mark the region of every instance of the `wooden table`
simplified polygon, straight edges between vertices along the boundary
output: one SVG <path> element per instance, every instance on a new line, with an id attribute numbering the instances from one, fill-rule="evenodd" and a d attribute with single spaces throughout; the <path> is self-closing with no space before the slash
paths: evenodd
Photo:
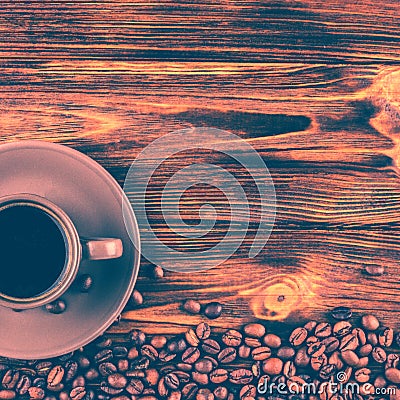
<path id="1" fill-rule="evenodd" d="M 262 253 L 254 259 L 247 258 L 249 243 L 245 241 L 239 252 L 223 264 L 208 271 L 189 274 L 167 272 L 164 279 L 155 282 L 146 275 L 150 264 L 143 259 L 137 287 L 144 294 L 145 302 L 141 308 L 124 313 L 122 323 L 112 332 L 123 332 L 137 326 L 149 332 L 175 333 L 201 321 L 201 317 L 188 315 L 180 309 L 184 298 L 197 298 L 203 303 L 218 299 L 224 306 L 223 315 L 210 323 L 217 327 L 235 327 L 257 318 L 291 323 L 309 318 L 322 318 L 331 307 L 345 304 L 360 313 L 373 310 L 385 321 L 399 328 L 400 183 L 400 29 L 399 4 L 395 1 L 362 0 L 358 2 L 337 0 L 264 2 L 248 0 L 210 2 L 199 0 L 193 2 L 159 1 L 37 1 L 3 0 L 0 6 L 0 24 L 1 92 L 0 97 L 1 143 L 31 138 L 66 144 L 98 160 L 122 185 L 128 169 L 137 154 L 155 139 L 174 130 L 196 126 L 210 126 L 230 131 L 250 143 L 262 156 L 272 175 L 277 195 L 277 217 L 271 237 Z M 383 277 L 370 277 L 363 272 L 367 265 L 381 265 L 386 268 Z M 185 200 L 194 216 L 205 199 L 198 194 Z M 156 207 L 160 189 L 156 184 L 150 191 L 154 199 L 148 207 Z M 197 159 L 194 153 L 192 159 L 176 160 L 178 166 Z M 237 172 L 237 166 L 224 163 L 229 172 Z"/>

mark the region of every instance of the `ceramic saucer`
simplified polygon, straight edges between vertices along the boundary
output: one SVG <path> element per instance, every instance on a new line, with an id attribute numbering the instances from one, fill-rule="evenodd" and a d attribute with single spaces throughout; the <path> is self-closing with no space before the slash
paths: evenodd
<path id="1" fill-rule="evenodd" d="M 0 197 L 17 193 L 31 193 L 47 198 L 65 211 L 74 223 L 81 237 L 116 237 L 122 240 L 124 248 L 123 256 L 119 259 L 98 261 L 82 261 L 77 275 L 88 273 L 93 277 L 93 285 L 88 293 L 81 293 L 73 284 L 62 297 L 66 302 L 67 308 L 63 314 L 51 314 L 42 308 L 38 308 L 19 312 L 0 306 L 0 355 L 13 358 L 28 359 L 36 359 L 53 357 L 70 352 L 88 343 L 103 333 L 115 320 L 122 311 L 132 291 L 139 268 L 139 237 L 136 220 L 128 201 L 119 185 L 108 172 L 92 159 L 79 152 L 64 146 L 38 141 L 21 141 L 0 146 Z M 122 209 L 123 204 L 126 211 L 130 210 L 128 221 L 135 233 L 135 246 L 131 241 L 126 230 Z"/>

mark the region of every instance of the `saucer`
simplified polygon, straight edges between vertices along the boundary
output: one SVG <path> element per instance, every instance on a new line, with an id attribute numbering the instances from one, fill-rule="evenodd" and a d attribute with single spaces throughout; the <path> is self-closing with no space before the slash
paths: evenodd
<path id="1" fill-rule="evenodd" d="M 0 145 L 0 197 L 17 193 L 30 193 L 47 198 L 66 212 L 76 227 L 80 237 L 113 237 L 122 239 L 124 249 L 122 257 L 117 259 L 96 261 L 83 260 L 80 265 L 78 275 L 89 274 L 93 277 L 93 285 L 87 293 L 81 293 L 73 284 L 61 298 L 68 304 L 63 314 L 51 314 L 42 307 L 19 312 L 0 306 L 0 356 L 23 359 L 33 359 L 50 358 L 71 352 L 87 344 L 103 333 L 116 319 L 122 311 L 127 302 L 135 284 L 140 262 L 139 250 L 140 242 L 136 220 L 130 204 L 121 188 L 111 175 L 95 161 L 80 152 L 64 146 L 40 141 L 21 141 Z M 131 241 L 127 232 L 122 211 L 123 206 L 129 213 L 128 219 L 135 233 L 135 246 Z"/>

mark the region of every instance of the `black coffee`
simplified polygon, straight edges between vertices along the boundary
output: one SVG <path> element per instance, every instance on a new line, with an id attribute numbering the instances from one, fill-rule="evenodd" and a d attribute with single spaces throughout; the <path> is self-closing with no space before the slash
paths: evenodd
<path id="1" fill-rule="evenodd" d="M 37 208 L 29 206 L 15 205 L 0 212 L 0 292 L 9 296 L 21 298 L 28 298 L 42 293 L 52 286 L 63 270 L 66 256 L 66 248 L 63 234 L 53 219 L 46 213 Z"/>

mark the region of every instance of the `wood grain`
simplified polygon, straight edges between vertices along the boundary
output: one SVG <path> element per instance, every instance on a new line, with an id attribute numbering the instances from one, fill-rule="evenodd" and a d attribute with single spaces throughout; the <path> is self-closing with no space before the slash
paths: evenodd
<path id="1" fill-rule="evenodd" d="M 348 305 L 360 313 L 374 309 L 384 321 L 398 326 L 399 293 L 398 262 L 400 251 L 400 179 L 400 20 L 397 2 L 364 0 L 358 3 L 329 0 L 324 2 L 306 1 L 260 2 L 256 1 L 132 2 L 121 1 L 3 1 L 0 6 L 0 84 L 1 142 L 29 139 L 39 139 L 66 144 L 86 153 L 102 164 L 122 185 L 130 164 L 144 147 L 165 133 L 194 126 L 210 126 L 231 131 L 250 143 L 261 155 L 271 172 L 277 195 L 276 223 L 267 246 L 256 259 L 248 259 L 247 255 L 256 224 L 251 224 L 248 237 L 234 256 L 223 264 L 208 271 L 188 274 L 167 272 L 165 279 L 156 282 L 147 277 L 148 263 L 144 259 L 137 287 L 144 293 L 145 306 L 125 313 L 123 322 L 112 332 L 124 332 L 136 326 L 151 332 L 174 333 L 200 321 L 200 317 L 186 315 L 181 309 L 182 301 L 190 296 L 205 302 L 217 299 L 224 304 L 223 316 L 211 323 L 217 327 L 236 327 L 255 318 L 291 323 L 308 318 L 320 318 L 333 306 Z M 157 216 L 162 184 L 171 172 L 203 157 L 239 176 L 249 195 L 254 221 L 257 217 L 257 197 L 248 179 L 238 165 L 220 155 L 199 153 L 175 158 L 159 170 L 158 179 L 149 187 L 149 212 Z M 204 190 L 194 190 L 182 202 L 182 212 L 187 218 L 196 220 L 199 206 L 204 203 Z M 162 220 L 154 218 L 154 229 L 170 243 L 179 245 L 175 236 L 167 234 Z M 386 272 L 380 279 L 362 273 L 368 264 L 384 265 Z M 226 223 L 226 210 L 221 206 L 218 222 Z M 218 241 L 217 235 L 208 239 L 208 245 Z M 218 205 L 218 193 L 212 193 L 212 198 Z"/>

